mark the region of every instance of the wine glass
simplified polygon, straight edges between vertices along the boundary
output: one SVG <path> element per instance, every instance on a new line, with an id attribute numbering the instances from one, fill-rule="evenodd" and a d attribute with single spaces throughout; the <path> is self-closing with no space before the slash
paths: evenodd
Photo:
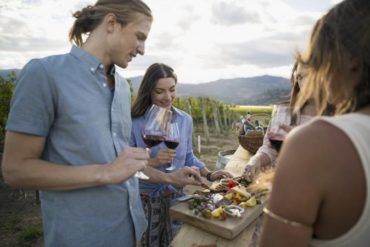
<path id="1" fill-rule="evenodd" d="M 176 149 L 179 144 L 180 138 L 180 134 L 178 126 L 179 125 L 175 122 L 171 123 L 170 122 L 170 126 L 168 130 L 166 138 L 164 142 L 166 146 L 170 149 Z M 177 168 L 173 160 L 172 161 L 170 166 L 166 168 L 166 170 L 171 171 Z"/>
<path id="2" fill-rule="evenodd" d="M 144 126 L 142 130 L 143 140 L 149 149 L 150 148 L 159 144 L 165 140 L 166 135 L 168 131 L 169 125 L 172 119 L 172 113 L 171 111 L 153 104 L 146 115 L 146 121 Z M 147 179 L 150 178 L 143 173 L 138 171 L 135 176 L 141 179 Z"/>
<path id="3" fill-rule="evenodd" d="M 291 107 L 288 105 L 281 104 L 277 105 L 274 105 L 272 115 L 269 132 L 268 133 L 268 137 L 270 142 L 274 149 L 278 151 L 279 152 L 283 142 L 287 134 L 285 130 L 281 128 L 281 125 L 284 124 L 289 126 L 291 121 Z"/>
<path id="4" fill-rule="evenodd" d="M 143 139 L 146 145 L 150 148 L 159 144 L 164 140 L 169 128 L 169 125 L 172 119 L 172 113 L 171 111 L 153 104 L 149 110 L 146 116 L 146 121 L 145 125 L 143 129 Z"/>

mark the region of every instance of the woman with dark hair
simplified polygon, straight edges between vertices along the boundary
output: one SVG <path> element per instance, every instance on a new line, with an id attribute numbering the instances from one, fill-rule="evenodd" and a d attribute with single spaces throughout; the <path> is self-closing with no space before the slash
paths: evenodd
<path id="1" fill-rule="evenodd" d="M 345 0 L 334 7 L 315 24 L 307 49 L 299 57 L 299 61 L 307 67 L 309 84 L 303 88 L 295 106 L 300 107 L 309 99 L 313 99 L 318 113 L 324 112 L 329 102 L 335 106 L 337 117 L 319 117 L 304 126 L 296 128 L 288 134 L 279 156 L 273 187 L 268 206 L 264 210 L 266 216 L 260 246 L 368 246 L 370 242 L 370 226 L 369 222 L 370 210 L 370 96 L 370 2 L 366 0 Z"/>
<path id="2" fill-rule="evenodd" d="M 154 104 L 172 111 L 172 121 L 178 123 L 180 134 L 180 142 L 176 149 L 172 150 L 165 147 L 163 143 L 151 148 L 151 158 L 149 161 L 149 165 L 157 168 L 164 173 L 171 175 L 166 169 L 171 161 L 174 162 L 177 169 L 185 168 L 190 166 L 194 166 L 200 171 L 201 175 L 212 181 L 224 177 L 232 177 L 229 173 L 222 171 L 218 171 L 212 172 L 207 169 L 204 164 L 195 157 L 192 147 L 192 119 L 190 115 L 172 105 L 176 95 L 177 76 L 172 68 L 167 65 L 159 63 L 154 63 L 147 69 L 140 85 L 136 99 L 132 107 L 132 117 L 133 124 L 131 141 L 131 145 L 135 147 L 144 147 L 146 146 L 143 140 L 142 131 L 148 109 Z M 150 178 L 150 180 L 140 180 L 140 194 L 145 212 L 148 222 L 148 228 L 142 242 L 144 246 L 168 246 L 181 225 L 179 222 L 172 222 L 169 213 L 169 207 L 176 202 L 176 198 L 182 195 L 182 187 L 175 184 L 152 182 L 155 178 L 151 170 L 144 171 Z"/>

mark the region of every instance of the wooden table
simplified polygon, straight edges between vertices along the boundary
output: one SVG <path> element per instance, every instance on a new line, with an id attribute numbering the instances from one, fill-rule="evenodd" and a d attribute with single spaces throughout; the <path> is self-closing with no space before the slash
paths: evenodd
<path id="1" fill-rule="evenodd" d="M 229 247 L 246 246 L 257 246 L 257 241 L 260 233 L 262 222 L 262 215 L 261 215 L 244 229 L 240 234 L 233 239 L 229 240 L 207 232 L 203 230 L 188 224 L 184 224 L 169 246 L 173 247 L 178 247 L 205 246 Z M 234 174 L 232 175 L 238 176 L 242 175 L 245 166 L 247 162 L 252 155 L 250 153 L 240 146 L 239 147 L 226 165 L 224 169 Z"/>
<path id="2" fill-rule="evenodd" d="M 179 232 L 169 246 L 174 247 L 181 247 L 202 246 L 202 245 L 206 246 L 229 247 L 248 246 L 252 247 L 257 246 L 257 242 L 260 232 L 262 222 L 262 218 L 261 216 L 254 221 L 244 230 L 236 237 L 231 240 L 225 239 L 209 233 L 200 229 L 187 224 L 184 224 Z"/>

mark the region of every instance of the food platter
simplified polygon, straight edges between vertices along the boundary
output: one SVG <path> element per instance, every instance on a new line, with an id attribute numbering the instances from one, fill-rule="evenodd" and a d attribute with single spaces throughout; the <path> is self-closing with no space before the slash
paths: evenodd
<path id="1" fill-rule="evenodd" d="M 255 190 L 249 197 L 246 186 L 238 185 L 227 191 L 226 190 L 220 193 L 215 193 L 212 195 L 206 194 L 210 192 L 200 192 L 200 198 L 204 197 L 223 202 L 228 201 L 220 207 L 219 201 L 208 210 L 208 201 L 201 201 L 201 203 L 207 204 L 206 209 L 199 212 L 196 204 L 196 200 L 199 199 L 198 191 L 190 200 L 180 202 L 170 208 L 171 217 L 189 224 L 226 239 L 233 239 L 240 233 L 261 214 L 268 199 L 268 189 L 259 187 L 257 193 Z M 231 197 L 231 192 L 234 195 Z M 254 200 L 254 203 L 249 203 Z"/>
<path id="2" fill-rule="evenodd" d="M 189 207 L 187 202 L 182 202 L 170 208 L 170 213 L 173 218 L 184 222 L 192 225 L 199 228 L 216 235 L 228 239 L 233 239 L 244 229 L 258 217 L 263 211 L 263 207 L 267 201 L 268 196 L 264 196 L 266 197 L 261 198 L 261 204 L 255 206 L 251 208 L 245 208 L 243 214 L 242 212 L 241 217 L 228 217 L 227 219 L 223 220 L 207 219 L 200 215 L 195 215 Z"/>

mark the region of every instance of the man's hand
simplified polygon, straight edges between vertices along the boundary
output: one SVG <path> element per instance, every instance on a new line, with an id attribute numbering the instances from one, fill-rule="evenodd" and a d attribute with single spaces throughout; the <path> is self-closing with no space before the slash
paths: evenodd
<path id="1" fill-rule="evenodd" d="M 141 148 L 126 147 L 124 151 L 119 154 L 118 156 L 107 168 L 106 178 L 108 179 L 107 183 L 120 183 L 126 181 L 130 177 L 134 175 L 138 171 L 142 171 L 147 167 L 149 158 L 149 154 L 148 150 Z"/>

